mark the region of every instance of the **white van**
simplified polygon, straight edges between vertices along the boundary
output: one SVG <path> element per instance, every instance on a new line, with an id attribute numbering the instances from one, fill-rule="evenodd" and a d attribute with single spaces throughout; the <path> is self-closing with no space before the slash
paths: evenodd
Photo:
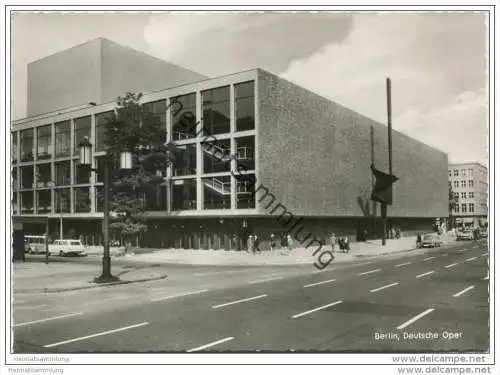
<path id="1" fill-rule="evenodd" d="M 61 240 L 55 240 L 54 243 L 49 245 L 49 253 L 62 256 L 68 256 L 72 255 L 79 256 L 86 256 L 85 247 L 80 240 L 74 239 L 63 239 Z"/>
<path id="2" fill-rule="evenodd" d="M 24 236 L 25 248 L 25 252 L 30 254 L 34 254 L 45 253 L 46 249 L 45 244 L 46 240 L 45 236 L 35 235 L 26 235 Z"/>

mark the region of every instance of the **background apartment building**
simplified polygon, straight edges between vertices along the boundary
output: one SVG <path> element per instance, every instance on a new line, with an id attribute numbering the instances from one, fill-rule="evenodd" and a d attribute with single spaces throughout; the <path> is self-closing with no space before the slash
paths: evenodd
<path id="1" fill-rule="evenodd" d="M 462 164 L 450 164 L 448 167 L 448 178 L 451 183 L 454 194 L 458 202 L 453 208 L 452 215 L 459 226 L 470 227 L 482 226 L 487 223 L 488 209 L 488 170 L 484 165 L 477 163 L 464 163 Z"/>
<path id="2" fill-rule="evenodd" d="M 91 73 L 82 85 L 90 84 L 87 94 L 73 93 L 79 85 L 59 89 L 56 97 L 43 95 L 40 104 L 33 94 L 29 112 L 36 115 L 12 123 L 12 207 L 15 220 L 25 222 L 25 232 L 42 233 L 44 228 L 35 218 L 48 217 L 50 235 L 70 237 L 82 235 L 87 243 L 100 243 L 101 237 L 103 183 L 98 174 L 83 175 L 78 168 L 77 144 L 87 135 L 93 145 L 94 166 L 101 169 L 104 152 L 103 127 L 107 118 L 117 105 L 113 98 L 128 92 L 148 91 L 141 99 L 165 130 L 165 141 L 174 141 L 179 152 L 174 165 L 164 170 L 165 180 L 156 192 L 144 195 L 144 204 L 148 217 L 148 231 L 142 242 L 143 246 L 189 248 L 243 248 L 249 233 L 258 234 L 264 247 L 272 232 L 278 239 L 285 236 L 288 229 L 280 220 L 285 210 L 296 218 L 302 218 L 303 235 L 310 233 L 322 239 L 333 231 L 354 239 L 366 230 L 372 235 L 380 235 L 380 211 L 377 205 L 369 200 L 373 182 L 370 166 L 373 162 L 379 170 L 388 170 L 387 130 L 385 126 L 265 71 L 257 69 L 209 79 L 165 62 L 165 71 L 160 82 L 150 57 L 101 39 L 94 55 L 105 65 Z M 393 171 L 399 178 L 394 188 L 394 203 L 388 210 L 392 225 L 400 227 L 406 232 L 430 230 L 435 217 L 446 217 L 448 212 L 447 155 L 396 131 L 393 136 Z M 50 86 L 61 66 L 71 70 L 63 61 L 95 50 L 85 44 L 58 54 L 54 66 L 44 60 L 43 77 L 31 78 L 37 69 L 28 69 L 31 87 Z M 235 178 L 235 172 L 240 165 L 263 186 L 265 195 L 253 195 L 251 186 Z M 190 131 L 180 125 L 180 118 L 187 111 L 194 113 L 198 126 Z M 169 105 L 174 101 L 182 103 L 184 109 L 174 116 Z M 215 147 L 208 147 L 202 128 L 217 140 Z M 139 80 L 141 74 L 155 77 L 153 89 L 147 87 L 150 78 Z M 109 79 L 104 72 L 113 70 L 122 80 Z M 129 83 L 126 79 L 132 69 L 134 77 Z M 179 76 L 185 76 L 185 82 L 179 83 Z M 160 83 L 165 88 L 156 91 Z M 104 52 L 109 58 L 101 59 Z M 70 108 L 55 109 L 64 105 Z"/>

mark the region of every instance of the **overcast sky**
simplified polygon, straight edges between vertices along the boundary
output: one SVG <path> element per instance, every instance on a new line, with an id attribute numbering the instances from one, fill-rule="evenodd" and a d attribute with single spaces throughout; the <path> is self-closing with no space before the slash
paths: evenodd
<path id="1" fill-rule="evenodd" d="M 208 76 L 216 76 L 259 67 L 277 74 L 304 87 L 383 123 L 387 123 L 385 77 L 392 78 L 393 127 L 449 154 L 450 162 L 477 161 L 488 164 L 487 95 L 487 16 L 483 13 L 299 13 L 209 14 L 175 13 L 51 14 L 18 13 L 12 17 L 12 113 L 14 119 L 26 117 L 26 65 L 30 62 L 97 37 L 103 37 L 183 66 Z"/>

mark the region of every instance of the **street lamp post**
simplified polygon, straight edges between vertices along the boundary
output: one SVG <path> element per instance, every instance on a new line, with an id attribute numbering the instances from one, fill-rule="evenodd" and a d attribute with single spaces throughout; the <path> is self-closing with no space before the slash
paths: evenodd
<path id="1" fill-rule="evenodd" d="M 110 155 L 106 154 L 104 158 L 104 174 L 103 178 L 104 182 L 103 223 L 103 233 L 104 247 L 102 263 L 102 274 L 94 279 L 94 282 L 99 283 L 106 283 L 119 281 L 118 277 L 111 274 L 111 261 L 109 247 L 109 198 L 110 179 L 109 173 Z M 91 167 L 92 163 L 92 145 L 89 141 L 87 136 L 79 145 L 79 161 L 81 167 L 89 168 L 92 171 L 97 171 L 97 169 Z M 132 156 L 130 151 L 122 151 L 120 157 L 120 169 L 132 169 Z"/>

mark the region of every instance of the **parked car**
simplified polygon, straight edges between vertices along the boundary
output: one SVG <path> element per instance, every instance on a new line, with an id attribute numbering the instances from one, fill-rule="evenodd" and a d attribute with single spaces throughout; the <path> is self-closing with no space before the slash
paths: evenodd
<path id="1" fill-rule="evenodd" d="M 421 248 L 422 247 L 440 247 L 442 243 L 442 241 L 440 237 L 437 233 L 427 233 L 422 236 Z"/>
<path id="2" fill-rule="evenodd" d="M 31 254 L 45 253 L 46 249 L 45 248 L 45 240 L 46 242 L 45 236 L 35 235 L 26 235 L 24 236 L 25 246 L 25 252 Z"/>
<path id="3" fill-rule="evenodd" d="M 80 240 L 70 239 L 64 239 L 62 240 L 55 240 L 54 243 L 49 245 L 49 254 L 54 254 L 62 256 L 71 256 L 69 255 L 78 256 L 86 256 L 85 247 Z"/>
<path id="4" fill-rule="evenodd" d="M 469 230 L 465 231 L 462 231 L 457 233 L 457 235 L 456 239 L 459 240 L 472 240 L 474 239 L 473 232 Z"/>

